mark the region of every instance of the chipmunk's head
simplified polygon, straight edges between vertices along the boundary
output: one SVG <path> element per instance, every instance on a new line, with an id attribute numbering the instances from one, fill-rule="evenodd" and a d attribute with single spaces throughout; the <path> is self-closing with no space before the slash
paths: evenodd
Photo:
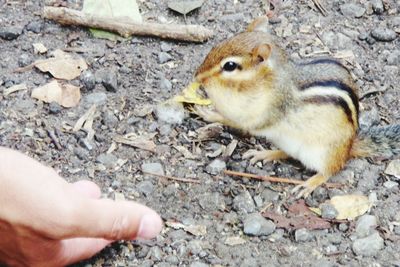
<path id="1" fill-rule="evenodd" d="M 277 101 L 276 85 L 278 77 L 278 70 L 284 65 L 282 61 L 285 57 L 279 48 L 274 45 L 272 39 L 268 33 L 257 31 L 251 32 L 243 32 L 219 44 L 213 48 L 197 71 L 195 75 L 196 80 L 205 91 L 219 113 L 238 124 L 243 125 L 250 121 L 250 117 L 266 113 L 271 113 L 269 108 Z M 253 122 L 248 128 L 259 123 Z"/>

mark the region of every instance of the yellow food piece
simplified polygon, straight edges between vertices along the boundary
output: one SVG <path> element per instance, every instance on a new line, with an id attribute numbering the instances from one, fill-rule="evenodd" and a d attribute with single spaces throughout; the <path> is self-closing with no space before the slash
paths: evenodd
<path id="1" fill-rule="evenodd" d="M 212 104 L 211 100 L 209 99 L 204 98 L 196 92 L 200 88 L 200 84 L 196 82 L 192 82 L 190 85 L 183 90 L 181 95 L 178 95 L 174 97 L 174 101 L 182 103 L 187 103 L 201 105 L 208 105 Z"/>

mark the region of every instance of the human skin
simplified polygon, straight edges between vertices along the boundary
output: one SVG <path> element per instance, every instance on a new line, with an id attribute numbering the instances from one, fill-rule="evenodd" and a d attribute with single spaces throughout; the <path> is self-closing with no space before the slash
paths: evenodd
<path id="1" fill-rule="evenodd" d="M 71 184 L 67 182 L 53 170 L 18 152 L 5 148 L 0 147 L 0 263 L 9 266 L 65 266 L 91 257 L 112 242 L 118 240 L 149 239 L 154 237 L 161 231 L 162 225 L 161 219 L 157 213 L 144 205 L 128 201 L 115 201 L 108 199 L 100 199 L 101 192 L 98 186 L 88 181 L 81 181 Z"/>

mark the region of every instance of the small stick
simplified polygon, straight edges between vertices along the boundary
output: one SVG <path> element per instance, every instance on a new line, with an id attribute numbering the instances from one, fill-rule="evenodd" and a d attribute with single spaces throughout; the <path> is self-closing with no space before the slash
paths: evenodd
<path id="1" fill-rule="evenodd" d="M 213 31 L 202 26 L 198 25 L 187 25 L 169 24 L 149 23 L 145 22 L 141 23 L 129 22 L 108 17 L 99 17 L 76 10 L 62 7 L 44 7 L 43 14 L 43 18 L 54 20 L 59 23 L 65 25 L 77 25 L 105 30 L 117 33 L 124 37 L 128 37 L 132 35 L 153 36 L 162 38 L 196 42 L 203 42 L 209 39 L 214 35 Z"/>
<path id="2" fill-rule="evenodd" d="M 157 177 L 164 178 L 171 180 L 182 182 L 192 183 L 196 183 L 200 184 L 201 182 L 197 180 L 185 178 L 174 177 L 172 176 L 162 175 L 154 173 L 148 172 L 142 172 L 145 174 L 152 175 Z"/>
<path id="3" fill-rule="evenodd" d="M 237 176 L 256 179 L 266 181 L 278 183 L 298 184 L 302 184 L 304 181 L 294 179 L 284 178 L 266 176 L 256 175 L 254 174 L 244 173 L 228 170 L 224 170 L 224 173 L 228 175 Z M 343 186 L 341 184 L 333 183 L 326 183 L 324 185 L 330 188 L 335 188 Z"/>

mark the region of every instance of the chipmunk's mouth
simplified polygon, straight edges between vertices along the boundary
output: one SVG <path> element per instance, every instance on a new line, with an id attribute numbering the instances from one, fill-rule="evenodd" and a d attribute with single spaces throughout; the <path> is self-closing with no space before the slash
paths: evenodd
<path id="1" fill-rule="evenodd" d="M 203 85 L 200 85 L 200 86 L 197 90 L 198 95 L 202 97 L 201 98 L 205 99 L 209 99 L 209 97 Z"/>

